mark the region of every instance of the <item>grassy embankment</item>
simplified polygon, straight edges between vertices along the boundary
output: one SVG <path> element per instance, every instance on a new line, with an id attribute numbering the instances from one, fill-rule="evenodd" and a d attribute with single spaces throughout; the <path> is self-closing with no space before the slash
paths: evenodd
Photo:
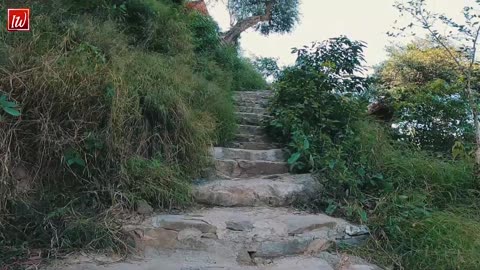
<path id="1" fill-rule="evenodd" d="M 121 209 L 132 208 L 138 200 L 145 200 L 155 207 L 168 209 L 185 207 L 191 202 L 189 183 L 209 165 L 208 148 L 215 143 L 219 144 L 231 138 L 235 130 L 234 112 L 231 97 L 231 91 L 265 87 L 265 82 L 249 62 L 238 55 L 237 49 L 220 45 L 218 27 L 210 18 L 185 11 L 181 4 L 169 0 L 87 1 L 65 1 L 31 1 L 21 4 L 32 9 L 32 31 L 27 33 L 8 33 L 3 27 L 0 33 L 0 93 L 20 114 L 1 112 L 0 147 L 0 265 L 12 265 L 33 250 L 44 250 L 43 256 L 51 256 L 77 249 L 109 249 L 120 251 L 126 248 L 113 215 Z M 6 1 L 0 8 L 6 14 L 5 7 L 17 7 L 17 1 Z M 7 23 L 2 15 L 2 26 Z"/>

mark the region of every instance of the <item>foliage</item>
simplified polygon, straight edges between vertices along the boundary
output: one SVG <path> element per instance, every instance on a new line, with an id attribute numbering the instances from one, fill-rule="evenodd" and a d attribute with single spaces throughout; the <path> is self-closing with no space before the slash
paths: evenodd
<path id="1" fill-rule="evenodd" d="M 6 114 L 15 117 L 17 117 L 21 115 L 21 113 L 18 109 L 18 104 L 14 102 L 10 101 L 7 100 L 7 96 L 3 95 L 0 95 L 0 110 L 1 110 Z M 2 116 L 0 113 L 0 122 L 3 120 Z"/>
<path id="2" fill-rule="evenodd" d="M 271 112 L 274 117 L 269 126 L 271 134 L 288 142 L 292 157 L 288 160 L 294 171 L 307 171 L 314 168 L 318 168 L 319 156 L 326 144 L 334 142 L 346 135 L 351 116 L 356 115 L 360 104 L 352 105 L 351 97 L 357 94 L 364 89 L 366 81 L 353 73 L 361 71 L 360 64 L 363 59 L 362 50 L 364 46 L 363 42 L 351 41 L 345 37 L 331 39 L 322 43 L 315 43 L 310 46 L 294 50 L 297 55 L 297 60 L 295 66 L 287 68 L 281 74 L 276 85 L 276 93 L 272 102 Z"/>
<path id="3" fill-rule="evenodd" d="M 270 20 L 262 22 L 256 25 L 255 26 L 255 30 L 265 35 L 272 33 L 285 33 L 290 31 L 298 20 L 299 18 L 298 8 L 299 4 L 298 0 L 273 0 L 272 14 Z M 228 8 L 233 16 L 234 23 L 247 19 L 253 16 L 260 16 L 266 14 L 267 6 L 269 1 L 247 0 L 228 0 Z"/>
<path id="4" fill-rule="evenodd" d="M 257 70 L 254 66 L 249 59 L 244 58 L 240 58 L 234 63 L 235 76 L 237 79 L 234 83 L 234 89 L 242 91 L 263 90 L 267 88 L 267 84 L 265 80 L 262 76 Z"/>
<path id="5" fill-rule="evenodd" d="M 470 158 L 453 161 L 432 156 L 428 153 L 412 149 L 407 146 L 393 140 L 384 127 L 370 120 L 359 120 L 350 125 L 351 131 L 342 141 L 324 151 L 316 172 L 322 188 L 311 192 L 296 202 L 299 207 L 325 212 L 329 214 L 343 216 L 353 221 L 367 224 L 372 232 L 373 239 L 361 254 L 388 265 L 393 264 L 397 267 L 404 267 L 408 269 L 451 269 L 451 266 L 464 266 L 468 269 L 472 269 L 478 255 L 475 242 L 466 240 L 466 235 L 476 234 L 476 229 L 479 225 L 478 221 L 463 217 L 457 213 L 449 215 L 448 208 L 457 207 L 463 211 L 472 209 L 470 205 L 478 201 L 478 184 L 474 176 L 474 164 Z M 462 228 L 461 221 L 471 225 Z M 437 217 L 446 217 L 441 224 Z M 446 259 L 445 254 L 453 254 Z M 474 212 L 478 207 L 473 205 Z M 425 261 L 425 255 L 430 259 Z M 446 228 L 452 229 L 447 233 Z"/>
<path id="6" fill-rule="evenodd" d="M 223 82 L 231 82 L 231 85 L 224 86 L 236 91 L 265 89 L 266 83 L 257 70 L 253 68 L 252 63 L 247 59 L 240 56 L 234 47 L 227 45 L 222 45 L 220 37 L 219 27 L 210 17 L 204 16 L 196 12 L 190 14 L 190 28 L 193 33 L 193 42 L 195 46 L 195 51 L 204 57 L 200 60 L 205 63 L 199 63 L 199 72 L 203 72 L 208 79 L 216 80 L 218 85 Z M 231 70 L 232 72 L 229 79 L 225 78 L 219 78 L 219 72 L 222 73 L 217 69 Z"/>
<path id="7" fill-rule="evenodd" d="M 319 46 L 305 47 L 302 51 L 296 50 L 298 58 L 295 66 L 287 68 L 280 77 L 277 83 L 278 92 L 270 109 L 274 117 L 269 126 L 271 133 L 285 139 L 291 151 L 289 161 L 293 170 L 299 172 L 312 170 L 320 183 L 317 189 L 310 191 L 296 201 L 298 207 L 344 217 L 368 225 L 374 238 L 364 248 L 352 251 L 382 263 L 401 269 L 450 269 L 455 268 L 474 269 L 478 259 L 478 242 L 467 238 L 467 235 L 478 235 L 478 219 L 473 218 L 478 211 L 479 185 L 474 173 L 474 163 L 460 143 L 455 145 L 456 160 L 435 156 L 428 152 L 418 150 L 401 141 L 395 140 L 390 129 L 362 114 L 366 105 L 363 94 L 367 81 L 355 75 L 361 63 L 363 44 L 342 37 L 328 41 Z M 432 102 L 427 95 L 445 92 L 445 82 L 433 81 L 423 93 L 428 104 Z M 421 101 L 417 93 L 415 100 L 410 100 L 412 107 Z M 401 89 L 418 88 L 415 83 Z M 463 213 L 472 212 L 472 217 Z M 440 105 L 431 110 L 436 111 Z M 464 228 L 461 223 L 467 224 Z"/>
<path id="8" fill-rule="evenodd" d="M 460 82 L 461 74 L 453 60 L 445 56 L 445 50 L 433 46 L 429 43 L 422 43 L 417 41 L 403 48 L 390 50 L 390 57 L 381 65 L 376 74 L 378 86 L 377 94 L 387 96 L 395 110 L 394 126 L 397 138 L 410 142 L 423 149 L 443 152 L 449 154 L 455 142 L 460 141 L 468 144 L 473 141 L 473 128 L 469 121 L 470 115 L 468 104 L 464 95 L 462 82 Z"/>
<path id="9" fill-rule="evenodd" d="M 280 73 L 280 69 L 277 63 L 278 59 L 266 57 L 257 57 L 253 62 L 254 65 L 259 72 L 263 75 L 265 79 L 273 80 L 273 81 L 277 79 L 279 77 Z"/>
<path id="10" fill-rule="evenodd" d="M 129 160 L 124 167 L 124 172 L 129 178 L 126 184 L 130 190 L 138 200 L 142 199 L 146 200 L 154 206 L 160 208 L 167 209 L 174 205 L 173 202 L 188 204 L 191 200 L 190 195 L 190 187 L 188 184 L 188 180 L 183 173 L 180 167 L 170 166 L 161 161 L 158 157 L 154 159 L 148 160 L 138 157 Z"/>
<path id="11" fill-rule="evenodd" d="M 454 61 L 446 57 L 443 49 L 437 48 L 428 43 L 415 42 L 406 47 L 390 51 L 390 57 L 380 67 L 376 73 L 378 88 L 377 94 L 387 96 L 395 110 L 395 118 L 393 122 L 396 132 L 396 136 L 402 140 L 410 142 L 423 149 L 442 152 L 448 154 L 457 140 L 470 145 L 473 140 L 473 127 L 470 122 L 469 106 L 463 91 L 463 85 L 460 81 L 461 75 Z"/>
<path id="12" fill-rule="evenodd" d="M 389 57 L 380 67 L 377 72 L 383 86 L 390 88 L 410 86 L 421 86 L 438 79 L 440 79 L 450 84 L 455 84 L 460 76 L 460 72 L 455 62 L 446 55 L 445 51 L 441 48 L 435 47 L 431 42 L 424 42 L 417 40 L 404 47 L 391 47 L 388 49 Z"/>
<path id="13" fill-rule="evenodd" d="M 446 15 L 433 12 L 427 9 L 425 0 L 411 0 L 406 2 L 402 1 L 397 1 L 395 6 L 402 15 L 407 14 L 413 21 L 404 27 L 396 28 L 400 33 L 390 33 L 391 36 L 399 35 L 407 30 L 415 27 L 419 27 L 428 32 L 429 37 L 436 45 L 444 50 L 446 56 L 455 63 L 462 76 L 461 81 L 463 88 L 463 95 L 468 104 L 472 119 L 475 132 L 475 141 L 476 145 L 475 158 L 476 163 L 480 166 L 480 128 L 479 109 L 478 105 L 479 101 L 478 81 L 477 77 L 478 69 L 477 49 L 480 41 L 480 17 L 478 13 L 478 7 L 480 7 L 480 1 L 475 1 L 475 6 L 464 6 L 463 12 L 464 22 L 458 22 L 446 16 Z M 439 24 L 446 28 L 447 30 L 439 28 Z"/>

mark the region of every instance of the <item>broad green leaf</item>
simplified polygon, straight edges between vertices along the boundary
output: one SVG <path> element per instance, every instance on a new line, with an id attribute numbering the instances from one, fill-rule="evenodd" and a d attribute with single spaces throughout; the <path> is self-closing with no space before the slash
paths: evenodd
<path id="1" fill-rule="evenodd" d="M 1 102 L 0 100 L 0 105 L 3 107 L 8 107 L 13 108 L 17 107 L 17 104 L 15 102 L 5 101 L 7 100 L 2 100 Z"/>
<path id="2" fill-rule="evenodd" d="M 17 110 L 13 108 L 9 107 L 3 107 L 3 109 L 4 111 L 12 116 L 16 116 L 16 117 L 21 115 L 21 113 Z"/>
<path id="3" fill-rule="evenodd" d="M 329 168 L 333 170 L 334 169 L 337 162 L 336 160 L 330 160 L 329 163 Z"/>
<path id="4" fill-rule="evenodd" d="M 357 171 L 360 176 L 364 177 L 366 174 L 365 169 L 362 167 L 357 170 Z"/>
<path id="5" fill-rule="evenodd" d="M 292 164 L 296 162 L 301 157 L 301 153 L 297 153 L 299 152 L 295 153 L 288 159 L 288 164 Z"/>
<path id="6" fill-rule="evenodd" d="M 68 166 L 70 166 L 74 164 L 76 164 L 82 167 L 85 167 L 86 165 L 83 159 L 76 157 L 69 159 L 67 161 Z"/>
<path id="7" fill-rule="evenodd" d="M 308 150 L 310 148 L 310 144 L 307 138 L 306 139 L 305 137 L 304 142 L 303 148 L 306 150 Z"/>
<path id="8" fill-rule="evenodd" d="M 332 215 L 335 211 L 337 209 L 337 205 L 334 203 L 330 203 L 332 204 L 329 204 L 325 211 L 326 214 L 328 215 Z"/>
<path id="9" fill-rule="evenodd" d="M 367 222 L 368 220 L 367 214 L 364 210 L 360 210 L 359 213 L 360 217 L 363 222 Z"/>

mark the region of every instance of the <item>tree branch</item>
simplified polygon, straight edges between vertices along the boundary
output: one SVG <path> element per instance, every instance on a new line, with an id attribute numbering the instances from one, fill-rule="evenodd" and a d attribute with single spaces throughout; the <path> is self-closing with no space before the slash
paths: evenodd
<path id="1" fill-rule="evenodd" d="M 228 31 L 223 35 L 223 41 L 228 44 L 235 44 L 238 40 L 241 34 L 246 30 L 258 24 L 258 23 L 271 20 L 272 14 L 273 6 L 276 0 L 268 0 L 266 3 L 266 9 L 264 15 L 259 15 L 250 17 L 239 21 Z"/>

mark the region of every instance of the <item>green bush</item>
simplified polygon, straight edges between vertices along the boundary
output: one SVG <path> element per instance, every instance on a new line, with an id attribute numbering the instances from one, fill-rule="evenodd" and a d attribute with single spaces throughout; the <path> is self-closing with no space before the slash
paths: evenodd
<path id="1" fill-rule="evenodd" d="M 396 138 L 410 143 L 421 149 L 438 152 L 444 154 L 450 155 L 452 148 L 456 142 L 461 142 L 470 148 L 474 141 L 473 125 L 469 122 L 470 114 L 467 100 L 463 93 L 463 85 L 461 73 L 453 60 L 444 56 L 444 50 L 429 43 L 421 43 L 417 41 L 405 46 L 389 50 L 389 58 L 377 68 L 375 75 L 377 80 L 376 87 L 380 95 L 388 96 L 388 101 L 394 109 L 395 113 L 393 121 Z M 460 55 L 457 59 L 463 59 Z"/>
<path id="2" fill-rule="evenodd" d="M 474 172 L 474 163 L 466 153 L 458 154 L 457 160 L 437 156 L 395 139 L 392 130 L 364 114 L 367 103 L 362 98 L 367 81 L 354 75 L 363 59 L 362 52 L 363 44 L 341 37 L 297 51 L 298 56 L 295 66 L 283 70 L 276 84 L 277 91 L 270 109 L 273 118 L 268 125 L 270 134 L 287 143 L 290 151 L 289 162 L 293 171 L 298 172 L 312 171 L 321 184 L 317 190 L 312 190 L 297 200 L 296 205 L 306 209 L 344 217 L 355 222 L 366 224 L 370 227 L 373 238 L 366 247 L 352 251 L 382 263 L 405 269 L 475 269 L 480 255 L 478 241 L 468 238 L 468 234 L 476 239 L 478 227 L 478 215 L 479 184 Z"/>
<path id="3" fill-rule="evenodd" d="M 296 50 L 298 56 L 295 66 L 283 70 L 275 86 L 276 92 L 270 109 L 273 119 L 269 124 L 268 129 L 271 135 L 278 138 L 283 138 L 284 142 L 288 143 L 291 156 L 289 160 L 292 170 L 302 172 L 317 169 L 322 155 L 328 144 L 333 143 L 346 136 L 347 128 L 353 117 L 357 116 L 361 103 L 356 97 L 359 91 L 365 87 L 365 80 L 352 73 L 359 71 L 363 45 L 359 42 L 353 42 L 345 37 L 340 37 L 326 42 L 312 45 L 310 49 L 304 49 Z M 343 46 L 349 48 L 343 50 Z"/>

